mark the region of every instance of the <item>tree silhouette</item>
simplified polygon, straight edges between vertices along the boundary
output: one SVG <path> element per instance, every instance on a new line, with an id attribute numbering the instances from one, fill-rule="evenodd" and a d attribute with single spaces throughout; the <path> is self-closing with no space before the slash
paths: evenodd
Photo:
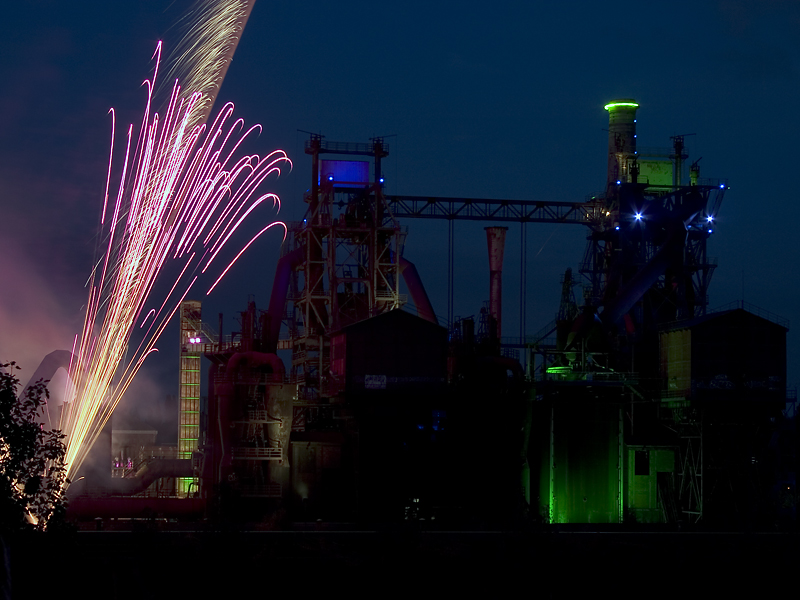
<path id="1" fill-rule="evenodd" d="M 14 372 L 20 368 L 13 362 L 0 364 L 0 531 L 11 531 L 25 529 L 46 530 L 49 524 L 62 521 L 65 510 L 64 486 L 68 483 L 66 472 L 64 435 L 58 430 L 45 430 L 43 422 L 44 412 L 49 393 L 45 381 L 41 380 L 26 389 L 21 397 L 16 396 L 20 383 Z"/>

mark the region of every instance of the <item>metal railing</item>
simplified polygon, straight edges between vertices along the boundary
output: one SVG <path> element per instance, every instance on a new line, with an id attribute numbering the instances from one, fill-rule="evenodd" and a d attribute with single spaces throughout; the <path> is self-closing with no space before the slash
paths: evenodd
<path id="1" fill-rule="evenodd" d="M 320 143 L 320 150 L 325 152 L 336 153 L 354 153 L 368 155 L 374 154 L 374 145 L 367 143 L 343 142 L 326 141 L 322 140 Z M 389 153 L 389 144 L 381 142 L 381 147 L 382 151 Z M 312 150 L 312 141 L 308 139 L 305 143 L 305 150 Z"/>
<path id="2" fill-rule="evenodd" d="M 619 383 L 629 385 L 637 385 L 640 379 L 638 372 L 623 372 L 570 370 L 558 373 L 547 373 L 538 372 L 534 378 L 536 381 L 553 380 L 558 380 L 559 377 L 570 378 L 573 380 L 580 380 L 613 383 Z"/>
<path id="3" fill-rule="evenodd" d="M 691 394 L 691 390 L 684 389 L 682 390 L 662 390 L 660 394 L 662 399 L 679 398 L 684 398 Z"/>
<path id="4" fill-rule="evenodd" d="M 248 385 L 258 385 L 275 384 L 290 383 L 291 381 L 288 376 L 272 373 L 266 374 L 258 374 L 249 376 L 239 374 L 235 377 L 230 377 L 223 373 L 214 376 L 214 383 L 225 382 L 231 382 L 235 384 Z"/>
<path id="5" fill-rule="evenodd" d="M 639 157 L 669 157 L 674 156 L 675 153 L 673 148 L 669 147 L 659 147 L 637 146 L 636 151 L 636 155 Z"/>
<path id="6" fill-rule="evenodd" d="M 282 457 L 282 448 L 276 448 L 242 447 L 235 447 L 232 451 L 233 459 L 239 459 L 262 460 L 280 460 Z"/>
<path id="7" fill-rule="evenodd" d="M 698 178 L 697 183 L 698 186 L 718 187 L 724 189 L 728 187 L 727 179 L 711 178 Z"/>
<path id="8" fill-rule="evenodd" d="M 396 294 L 391 291 L 386 291 L 380 290 L 375 292 L 376 300 L 394 300 L 397 296 L 398 301 L 405 304 L 408 300 L 408 294 Z"/>
<path id="9" fill-rule="evenodd" d="M 251 411 L 247 411 L 247 416 L 249 421 L 254 422 L 273 423 L 278 424 L 282 422 L 278 419 L 270 418 L 266 410 L 253 410 Z"/>

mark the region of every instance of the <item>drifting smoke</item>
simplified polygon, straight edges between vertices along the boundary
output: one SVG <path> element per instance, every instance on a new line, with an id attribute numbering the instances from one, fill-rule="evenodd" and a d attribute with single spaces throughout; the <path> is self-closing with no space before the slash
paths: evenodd
<path id="1" fill-rule="evenodd" d="M 41 359 L 55 348 L 71 347 L 75 329 L 81 325 L 76 314 L 69 314 L 64 307 L 81 305 L 77 299 L 72 303 L 65 300 L 63 289 L 60 294 L 53 291 L 53 283 L 42 276 L 39 270 L 26 256 L 25 247 L 18 241 L 0 238 L 0 254 L 4 259 L 2 269 L 2 283 L 0 287 L 0 362 L 16 362 L 21 368 L 20 375 L 23 381 L 32 376 Z"/>

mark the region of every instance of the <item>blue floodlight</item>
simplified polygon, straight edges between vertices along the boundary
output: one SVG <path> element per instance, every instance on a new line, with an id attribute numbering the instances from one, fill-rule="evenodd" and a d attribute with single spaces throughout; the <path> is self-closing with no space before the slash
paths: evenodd
<path id="1" fill-rule="evenodd" d="M 643 218 L 641 213 L 635 213 L 635 218 L 637 221 L 641 221 L 642 219 Z"/>
<path id="2" fill-rule="evenodd" d="M 707 217 L 707 222 L 709 223 L 713 222 L 714 218 L 714 217 L 710 215 L 708 216 Z"/>
<path id="3" fill-rule="evenodd" d="M 620 227 L 618 224 L 616 227 L 615 225 L 615 230 L 619 230 L 620 228 Z"/>
<path id="4" fill-rule="evenodd" d="M 725 189 L 725 185 L 724 183 L 719 185 L 720 189 Z"/>

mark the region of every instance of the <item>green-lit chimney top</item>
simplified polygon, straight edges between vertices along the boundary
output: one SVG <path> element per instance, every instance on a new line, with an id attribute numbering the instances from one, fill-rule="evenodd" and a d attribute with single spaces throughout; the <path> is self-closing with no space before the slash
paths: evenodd
<path id="1" fill-rule="evenodd" d="M 632 99 L 622 99 L 618 100 L 615 100 L 604 106 L 605 110 L 610 110 L 616 108 L 638 108 L 639 104 Z"/>

